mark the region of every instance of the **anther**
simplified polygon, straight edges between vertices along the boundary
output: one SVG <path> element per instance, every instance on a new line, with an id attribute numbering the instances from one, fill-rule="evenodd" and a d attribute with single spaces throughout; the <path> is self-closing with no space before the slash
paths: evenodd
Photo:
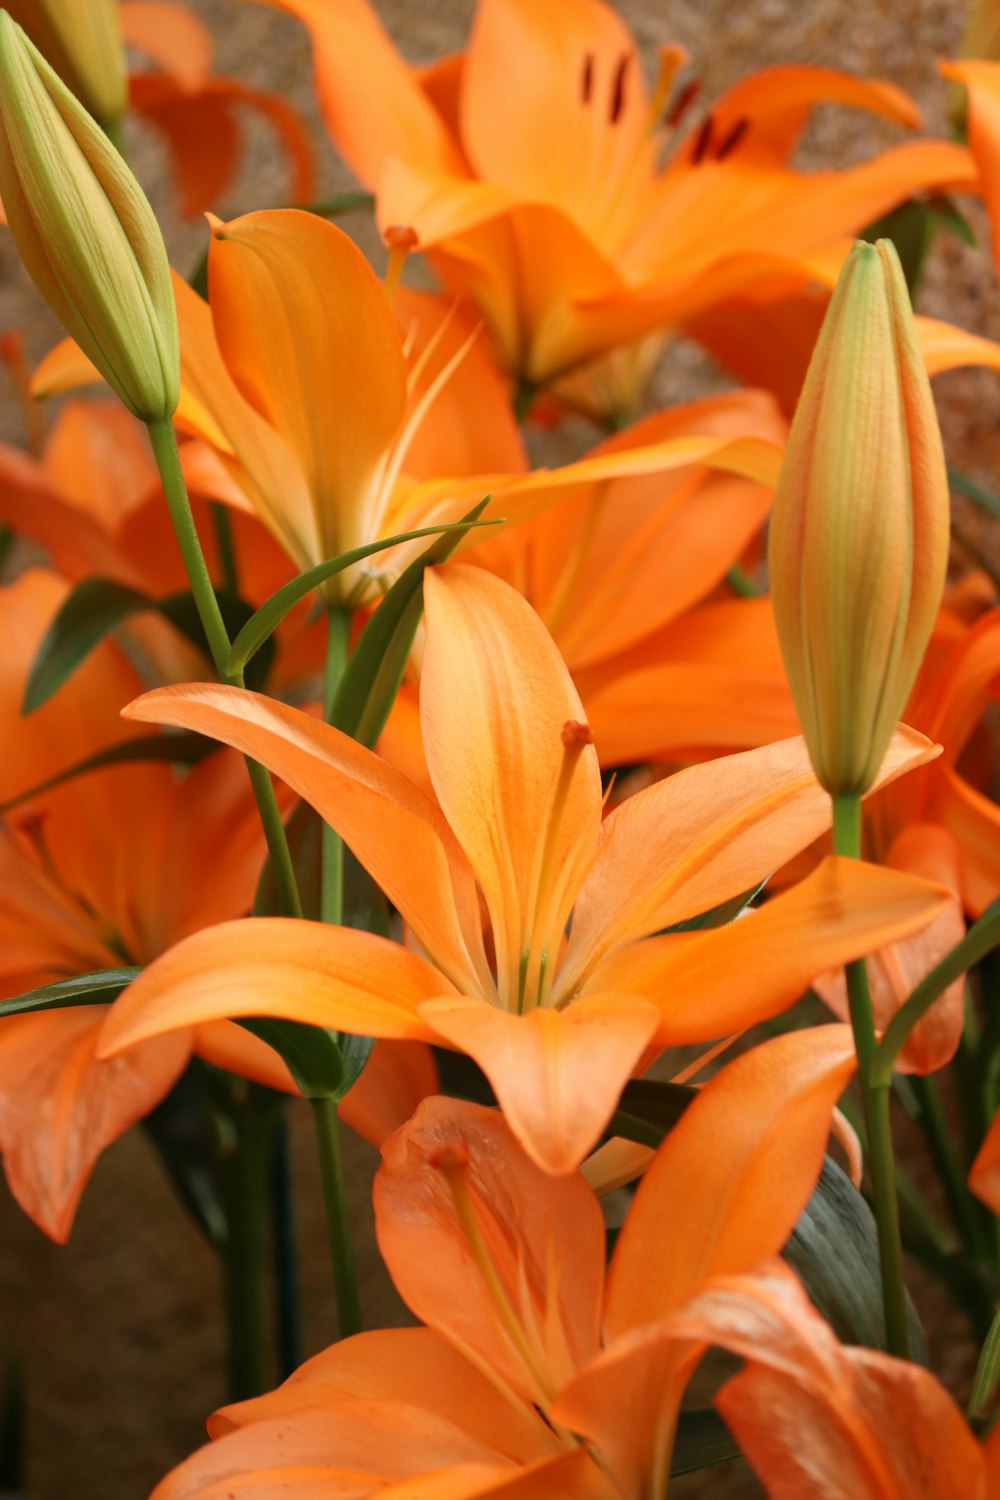
<path id="1" fill-rule="evenodd" d="M 699 78 L 692 78 L 680 90 L 664 119 L 665 126 L 671 130 L 676 129 L 701 92 L 703 81 Z"/>
<path id="2" fill-rule="evenodd" d="M 740 117 L 725 135 L 715 151 L 715 159 L 720 162 L 733 154 L 745 137 L 750 127 L 750 120 L 746 117 Z"/>
<path id="3" fill-rule="evenodd" d="M 581 91 L 582 103 L 586 106 L 591 103 L 593 94 L 594 70 L 595 57 L 593 53 L 588 51 L 584 57 L 581 81 Z"/>
<path id="4" fill-rule="evenodd" d="M 625 53 L 620 59 L 616 69 L 613 83 L 609 109 L 609 123 L 613 125 L 617 124 L 622 115 L 625 103 L 625 87 L 627 74 L 631 58 L 631 53 Z"/>
<path id="5" fill-rule="evenodd" d="M 709 114 L 700 128 L 694 141 L 691 157 L 691 165 L 698 165 L 705 157 L 711 144 L 713 131 L 713 116 Z"/>

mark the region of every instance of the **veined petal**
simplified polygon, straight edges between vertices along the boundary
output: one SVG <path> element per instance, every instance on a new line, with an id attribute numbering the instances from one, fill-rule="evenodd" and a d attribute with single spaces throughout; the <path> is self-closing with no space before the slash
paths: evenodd
<path id="1" fill-rule="evenodd" d="M 785 1034 L 760 1045 L 728 1065 L 704 1088 L 666 1139 L 640 1185 L 616 1245 L 609 1276 L 605 1313 L 606 1334 L 612 1339 L 662 1318 L 708 1277 L 749 1270 L 780 1249 L 810 1195 L 820 1171 L 835 1104 L 855 1068 L 853 1041 L 847 1026 L 828 1026 Z"/>
<path id="2" fill-rule="evenodd" d="M 831 965 L 827 956 L 838 953 L 837 963 L 847 962 L 922 930 L 952 908 L 947 887 L 859 861 L 830 857 L 804 880 L 746 916 L 724 926 L 699 933 L 667 935 L 648 939 L 609 956 L 590 976 L 584 993 L 610 989 L 645 996 L 659 1007 L 662 1019 L 654 1043 L 658 1047 L 710 1040 L 769 1019 L 796 1001 L 816 976 Z"/>
<path id="3" fill-rule="evenodd" d="M 489 1078 L 512 1131 L 531 1159 L 547 1173 L 558 1175 L 574 1171 L 598 1139 L 615 1108 L 622 1089 L 658 1026 L 656 1007 L 636 995 L 604 994 L 585 997 L 563 1011 L 539 1008 L 517 1016 L 477 1001 L 439 999 L 420 1006 L 420 1019 L 453 1046 L 471 1055 Z"/>
<path id="4" fill-rule="evenodd" d="M 577 902 L 568 950 L 557 982 L 559 994 L 573 992 L 600 958 L 616 947 L 696 915 L 752 887 L 809 844 L 830 825 L 830 799 L 815 779 L 802 738 L 795 738 L 684 770 L 624 801 L 604 822 L 598 858 Z M 894 736 L 874 786 L 885 785 L 903 772 L 932 760 L 940 751 L 905 725 Z"/>
<path id="5" fill-rule="evenodd" d="M 996 226 L 1000 212 L 1000 114 L 1000 64 L 983 60 L 938 62 L 939 71 L 946 77 L 964 85 L 968 92 L 967 128 L 970 148 L 979 169 L 993 231 L 993 250 L 995 264 L 1000 265 L 1000 239 L 997 235 Z"/>
<path id="6" fill-rule="evenodd" d="M 712 110 L 717 140 L 722 138 L 741 120 L 748 120 L 750 127 L 741 145 L 741 151 L 763 146 L 785 160 L 794 149 L 802 129 L 815 105 L 834 103 L 869 111 L 913 129 L 920 126 L 920 112 L 911 98 L 900 89 L 887 81 L 862 77 L 815 65 L 786 65 L 759 69 L 743 78 L 717 101 Z"/>
<path id="7" fill-rule="evenodd" d="M 384 1039 L 377 1041 L 360 1076 L 344 1098 L 339 1108 L 339 1117 L 372 1145 L 379 1146 L 386 1137 L 406 1122 L 425 1098 L 440 1093 L 438 1070 L 431 1050 L 425 1043 Z"/>
<path id="8" fill-rule="evenodd" d="M 604 1271 L 604 1226 L 596 1198 L 578 1173 L 552 1179 L 527 1157 L 499 1112 L 458 1100 L 428 1099 L 410 1121 L 385 1142 L 373 1190 L 378 1245 L 397 1289 L 415 1315 L 531 1402 L 541 1406 L 597 1352 Z M 496 1280 L 492 1285 L 483 1272 L 491 1267 Z"/>
<path id="9" fill-rule="evenodd" d="M 397 157 L 462 171 L 462 151 L 424 94 L 417 72 L 400 56 L 367 0 L 270 0 L 297 18 L 309 29 L 313 43 L 317 87 L 326 126 L 337 148 L 361 181 L 374 187 L 388 158 Z"/>
<path id="10" fill-rule="evenodd" d="M 109 1057 L 142 1040 L 184 1027 L 221 1019 L 256 1016 L 276 1017 L 359 1034 L 420 1040 L 433 1039 L 433 1032 L 416 1014 L 421 1002 L 447 988 L 440 972 L 398 944 L 364 932 L 295 919 L 249 918 L 204 929 L 174 946 L 142 972 L 110 1010 L 100 1040 L 99 1056 Z"/>
<path id="11" fill-rule="evenodd" d="M 193 685 L 149 692 L 125 709 L 125 717 L 193 729 L 232 745 L 269 767 L 337 829 L 451 981 L 466 992 L 490 994 L 493 989 L 483 950 L 480 911 L 471 869 L 440 811 L 399 772 L 353 740 L 305 714 L 261 696 L 226 687 Z"/>
<path id="12" fill-rule="evenodd" d="M 108 1008 L 87 1006 L 4 1018 L 0 1031 L 0 1145 L 7 1182 L 21 1207 L 50 1238 L 62 1243 L 68 1239 L 79 1198 L 101 1152 L 162 1099 L 179 1076 L 189 1056 L 188 1032 L 147 1042 L 110 1060 L 99 1060 L 94 1049 Z"/>
<path id="13" fill-rule="evenodd" d="M 554 964 L 569 912 L 593 859 L 601 818 L 601 786 L 596 754 L 588 741 L 571 738 L 584 723 L 583 708 L 562 659 L 537 615 L 520 595 L 492 575 L 479 570 L 453 566 L 426 575 L 426 644 L 421 679 L 421 724 L 428 771 L 443 812 L 476 873 L 491 919 L 501 1000 L 510 1010 L 542 1001 L 545 962 Z"/>
<path id="14" fill-rule="evenodd" d="M 282 437 L 301 464 L 316 511 L 321 554 L 316 563 L 367 540 L 367 504 L 374 473 L 399 428 L 406 402 L 406 377 L 399 332 L 383 288 L 366 259 L 345 233 L 316 215 L 294 210 L 254 212 L 225 224 L 214 221 L 208 268 L 212 315 L 222 357 L 242 394 Z"/>
<path id="15" fill-rule="evenodd" d="M 933 805 L 927 811 L 948 828 L 958 841 L 961 852 L 961 884 L 964 906 L 974 917 L 980 915 L 1000 891 L 1000 807 L 988 797 L 972 787 L 950 767 L 946 765 L 941 767 L 936 783 Z"/>

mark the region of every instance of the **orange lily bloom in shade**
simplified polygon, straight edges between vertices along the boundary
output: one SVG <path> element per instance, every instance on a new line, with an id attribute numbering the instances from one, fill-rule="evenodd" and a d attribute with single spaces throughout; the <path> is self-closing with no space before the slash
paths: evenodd
<path id="1" fill-rule="evenodd" d="M 807 1494 L 829 1500 L 991 1500 L 1000 1482 L 1000 1429 L 995 1428 L 981 1448 L 955 1402 L 927 1369 L 868 1348 L 841 1346 L 787 1267 L 778 1260 L 754 1273 L 723 1278 L 708 1284 L 664 1322 L 675 1336 L 715 1343 L 747 1361 L 742 1371 L 724 1385 L 714 1400 L 769 1496 L 776 1500 L 795 1500 Z"/>
<path id="2" fill-rule="evenodd" d="M 431 1099 L 385 1145 L 374 1194 L 378 1243 L 398 1289 L 425 1327 L 362 1334 L 318 1355 L 272 1394 L 221 1410 L 208 1424 L 214 1442 L 183 1464 L 154 1491 L 154 1500 L 205 1500 L 215 1494 L 271 1500 L 280 1494 L 366 1497 L 563 1495 L 608 1500 L 663 1500 L 682 1392 L 702 1350 L 659 1332 L 712 1277 L 742 1275 L 779 1250 L 804 1206 L 821 1167 L 833 1107 L 854 1066 L 847 1028 L 835 1026 L 783 1036 L 740 1058 L 707 1086 L 659 1150 L 633 1201 L 606 1276 L 604 1223 L 596 1199 L 579 1174 L 548 1180 L 518 1145 L 502 1115 L 476 1105 Z M 608 1419 L 594 1427 L 595 1401 Z"/>
<path id="3" fill-rule="evenodd" d="M 135 764 L 102 769 L 41 794 L 0 821 L 0 995 L 12 996 L 61 978 L 147 961 L 201 925 L 237 915 L 249 909 L 266 849 L 243 767 L 227 755 L 213 757 L 179 780 L 165 764 Z M 280 1059 L 263 1042 L 227 1023 L 198 1027 L 142 1044 L 109 1061 L 98 1061 L 94 1049 L 108 1006 L 84 1006 L 0 1018 L 0 1144 L 7 1181 L 22 1207 L 51 1238 L 66 1239 L 82 1189 L 102 1150 L 159 1102 L 177 1079 L 193 1050 L 210 1061 L 281 1090 L 296 1091 Z M 26 719 L 19 717 L 25 677 L 45 628 L 65 594 L 65 587 L 51 575 L 34 570 L 0 593 L 0 620 L 6 645 L 0 668 L 0 712 L 6 755 L 0 774 L 0 801 L 6 801 L 88 754 L 122 738 L 119 706 L 137 690 L 137 677 L 110 643 L 97 649 L 54 699 Z M 346 1120 L 379 1141 L 435 1084 L 435 1071 L 423 1048 L 376 1056 L 345 1104 Z M 142 819 L 121 816 L 123 807 L 142 810 Z"/>
<path id="4" fill-rule="evenodd" d="M 997 227 L 1000 222 L 1000 62 L 981 60 L 939 62 L 939 70 L 944 76 L 964 86 L 968 97 L 966 123 L 969 146 L 981 173 L 982 185 L 991 224 L 994 264 L 1000 271 L 1000 234 Z"/>
<path id="5" fill-rule="evenodd" d="M 196 729 L 250 753 L 302 795 L 337 829 L 400 913 L 426 957 L 367 934 L 295 921 L 250 921 L 205 931 L 153 966 L 117 1002 L 104 1035 L 107 1052 L 208 1016 L 274 1014 L 361 1034 L 430 1039 L 469 1053 L 486 1072 L 519 1140 L 536 1161 L 555 1174 L 572 1170 L 598 1139 L 628 1078 L 667 1045 L 716 1037 L 778 1013 L 823 969 L 925 926 L 948 898 L 941 888 L 892 872 L 828 861 L 809 879 L 746 920 L 707 933 L 649 937 L 753 887 L 828 826 L 829 804 L 811 774 L 799 739 L 689 769 L 624 802 L 602 823 L 601 774 L 579 700 L 553 642 L 528 604 L 505 584 L 477 569 L 455 566 L 428 574 L 420 710 L 425 753 L 436 805 L 372 752 L 299 712 L 239 690 L 199 685 L 158 690 L 128 708 L 129 716 Z M 881 774 L 887 780 L 935 753 L 927 742 L 904 731 L 895 742 Z M 492 959 L 484 942 L 480 895 L 489 921 Z"/>
<path id="6" fill-rule="evenodd" d="M 648 91 L 632 36 L 611 7 L 592 0 L 480 0 L 467 50 L 428 69 L 410 68 L 395 50 L 368 0 L 271 0 L 303 21 L 312 35 L 321 105 L 332 140 L 358 177 L 376 192 L 381 226 L 410 226 L 446 284 L 469 294 L 480 305 L 510 370 L 533 387 L 550 382 L 614 347 L 669 324 L 682 325 L 706 307 L 811 256 L 830 241 L 856 230 L 924 187 L 974 184 L 976 171 L 964 149 L 942 142 L 910 143 L 851 169 L 805 174 L 788 163 L 812 108 L 827 101 L 866 109 L 910 128 L 919 122 L 913 102 L 891 85 L 813 67 L 772 68 L 744 80 L 718 101 L 704 121 L 688 129 L 686 87 L 669 102 L 685 54 L 680 47 L 662 49 L 657 83 Z M 515 103 L 509 87 L 512 76 L 520 80 Z"/>

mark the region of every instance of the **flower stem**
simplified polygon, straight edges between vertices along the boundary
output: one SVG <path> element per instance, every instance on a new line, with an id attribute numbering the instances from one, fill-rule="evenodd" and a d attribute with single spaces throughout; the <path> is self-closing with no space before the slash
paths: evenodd
<path id="1" fill-rule="evenodd" d="M 872 1085 L 871 1074 L 877 1047 L 866 963 L 863 958 L 846 966 L 850 1017 L 855 1043 L 869 1145 L 869 1166 L 878 1237 L 888 1352 L 903 1358 L 908 1357 L 908 1337 L 902 1259 L 902 1246 L 896 1190 L 890 1115 L 890 1092 L 888 1084 Z M 833 846 L 836 854 L 857 859 L 861 858 L 861 801 L 859 793 L 833 795 Z"/>
<path id="2" fill-rule="evenodd" d="M 343 843 L 338 833 L 324 821 L 321 836 L 321 882 L 320 915 L 322 921 L 333 924 L 340 924 L 343 914 Z M 324 720 L 331 723 L 333 707 L 348 658 L 351 612 L 344 607 L 334 606 L 328 610 L 327 627 L 327 647 L 324 678 Z"/>
<path id="3" fill-rule="evenodd" d="M 266 1164 L 272 1148 L 275 1113 L 273 1101 L 251 1085 L 246 1098 L 235 1097 L 230 1117 L 233 1134 L 230 1152 L 224 1166 L 227 1232 L 223 1255 L 228 1342 L 227 1355 L 229 1399 L 242 1400 L 259 1395 L 268 1387 L 265 1273 L 266 1255 L 266 1213 L 269 1196 L 269 1180 Z"/>
<path id="4" fill-rule="evenodd" d="M 354 1253 L 350 1239 L 336 1100 L 326 1097 L 311 1098 L 318 1150 L 340 1332 L 342 1339 L 361 1331 L 361 1320 Z"/>
<path id="5" fill-rule="evenodd" d="M 222 683 L 241 687 L 245 686 L 242 670 L 230 671 L 228 664 L 230 641 L 206 564 L 194 520 L 182 472 L 172 421 L 167 417 L 147 425 L 170 516 L 199 616 L 216 670 Z M 301 916 L 301 902 L 284 828 L 268 771 L 257 762 L 247 759 L 246 763 L 273 867 L 283 910 L 287 915 Z"/>

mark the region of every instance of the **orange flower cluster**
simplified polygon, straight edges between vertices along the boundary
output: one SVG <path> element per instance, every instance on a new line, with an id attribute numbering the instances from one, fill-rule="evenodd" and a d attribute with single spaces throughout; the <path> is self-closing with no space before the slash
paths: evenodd
<path id="1" fill-rule="evenodd" d="M 369 193 L 389 265 L 383 277 L 331 218 L 370 199 L 313 201 L 309 134 L 286 102 L 211 73 L 212 42 L 189 10 L 142 0 L 42 0 L 0 8 L 0 194 L 25 269 L 70 334 L 30 377 L 14 330 L 1 351 L 26 419 L 26 447 L 0 446 L 0 1146 L 7 1183 L 30 1218 L 54 1240 L 68 1238 L 81 1192 L 103 1148 L 154 1109 L 187 1131 L 183 1154 L 167 1130 L 156 1139 L 248 1301 L 229 1305 L 231 1397 L 209 1423 L 211 1443 L 169 1474 L 155 1500 L 664 1500 L 673 1474 L 744 1453 L 770 1496 L 982 1500 L 999 1493 L 1000 1031 L 992 1012 L 1000 944 L 1000 813 L 991 711 L 1000 681 L 1000 586 L 985 542 L 982 569 L 949 574 L 949 481 L 928 376 L 975 362 L 1000 370 L 1000 347 L 913 311 L 912 226 L 962 225 L 952 192 L 979 194 L 1000 213 L 1000 65 L 982 57 L 942 66 L 966 90 L 968 143 L 918 140 L 847 167 L 806 172 L 795 164 L 801 130 L 819 105 L 858 109 L 913 129 L 912 101 L 892 84 L 795 63 L 745 78 L 707 109 L 686 56 L 666 47 L 650 84 L 634 40 L 606 0 L 479 0 L 467 49 L 422 69 L 398 55 L 369 0 L 273 0 L 307 26 L 331 141 Z M 247 1277 L 240 1238 L 259 1211 L 274 1122 L 300 1095 L 311 1103 L 325 1197 L 341 1341 L 266 1392 L 260 1317 L 265 1267 Z M 188 279 L 172 268 L 125 145 L 130 110 L 166 130 L 185 212 L 216 208 L 237 163 L 232 110 L 249 103 L 277 129 L 291 168 L 287 207 L 209 214 L 206 262 Z M 408 1308 L 423 1326 L 363 1332 L 340 1155 L 339 1121 L 383 1148 L 374 1188 L 379 1250 Z M 907 1246 L 950 1286 L 983 1346 L 970 1409 L 973 1426 L 921 1360 L 922 1332 L 906 1288 Z M 673 334 L 694 339 L 743 381 L 722 392 L 629 420 Z M 894 1158 L 894 1094 L 926 1135 L 949 1221 Z M 542 467 L 546 430 L 582 414 L 603 439 L 570 460 Z M 31 403 L 103 379 L 116 396 L 64 401 L 50 423 Z M 189 1144 L 206 1118 L 224 1122 L 225 1150 Z M 409 284 L 408 257 L 419 256 L 435 290 Z M 126 46 L 159 65 L 127 78 Z M 959 475 L 995 519 L 1000 500 Z"/>

